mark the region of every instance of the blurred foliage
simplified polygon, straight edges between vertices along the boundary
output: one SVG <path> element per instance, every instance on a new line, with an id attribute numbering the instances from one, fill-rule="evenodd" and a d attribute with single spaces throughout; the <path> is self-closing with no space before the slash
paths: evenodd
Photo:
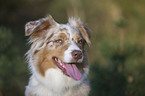
<path id="1" fill-rule="evenodd" d="M 115 47 L 110 45 L 109 44 L 110 41 L 102 41 L 101 43 L 99 51 L 100 50 L 103 56 L 108 64 L 106 65 L 101 65 L 103 64 L 102 61 L 97 60 L 93 62 L 91 67 L 90 70 L 90 76 L 92 88 L 92 90 L 90 94 L 90 96 L 143 96 L 145 95 L 144 91 L 145 89 L 144 85 L 140 85 L 145 83 L 141 80 L 145 80 L 144 69 L 141 68 L 144 67 L 145 67 L 145 64 L 143 64 L 143 61 L 139 60 L 142 58 L 143 60 L 144 54 L 143 55 L 144 47 L 141 46 L 136 44 L 132 45 L 133 44 L 123 44 L 127 46 L 125 46 L 123 52 L 121 49 L 120 51 L 119 42 L 116 45 L 115 43 Z M 139 84 L 136 82 L 140 82 Z"/>
<path id="2" fill-rule="evenodd" d="M 92 89 L 91 88 L 90 96 L 145 96 L 144 88 L 145 80 L 145 59 L 144 61 L 145 53 L 145 33 L 144 29 L 145 21 L 145 11 L 144 13 L 145 5 L 145 0 L 83 0 L 10 0 L 0 0 L 0 24 L 7 27 L 0 27 L 0 90 L 0 96 L 15 96 L 18 94 L 24 94 L 24 86 L 28 81 L 27 74 L 25 74 L 27 70 L 26 64 L 24 64 L 23 55 L 28 49 L 25 45 L 27 37 L 24 37 L 24 27 L 25 23 L 29 21 L 38 19 L 47 15 L 47 14 L 51 14 L 57 22 L 66 23 L 68 16 L 72 16 L 79 17 L 85 22 L 87 22 L 87 24 L 92 31 L 91 34 L 92 47 L 89 48 L 90 72 L 89 76 Z M 19 91 L 13 91 L 17 89 Z"/>
<path id="3" fill-rule="evenodd" d="M 0 41 L 1 47 L 0 45 L 0 50 L 2 53 L 5 49 L 6 48 L 10 45 L 12 38 L 12 34 L 10 30 L 4 27 L 0 27 Z M 3 32 L 4 32 L 4 33 L 3 34 Z"/>
<path id="4" fill-rule="evenodd" d="M 25 83 L 24 84 L 25 80 L 24 80 L 26 76 L 24 69 L 25 71 L 24 63 L 22 59 L 19 55 L 18 48 L 13 45 L 13 36 L 11 30 L 5 27 L 0 27 L 0 96 L 11 96 L 22 95 L 22 93 L 24 89 L 24 87 L 23 87 Z M 17 89 L 17 93 L 15 93 L 16 91 Z"/>

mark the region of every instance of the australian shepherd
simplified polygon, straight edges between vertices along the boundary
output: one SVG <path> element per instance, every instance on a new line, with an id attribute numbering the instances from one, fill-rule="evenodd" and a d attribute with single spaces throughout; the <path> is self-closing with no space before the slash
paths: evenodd
<path id="1" fill-rule="evenodd" d="M 31 47 L 29 51 L 27 53 L 26 52 L 30 70 L 32 74 L 26 87 L 25 96 L 88 96 L 90 90 L 89 81 L 87 76 L 89 69 L 88 59 L 86 50 L 85 49 L 85 44 L 90 45 L 91 44 L 89 35 L 88 30 L 80 20 L 81 19 L 71 18 L 69 19 L 67 24 L 58 24 L 50 15 L 46 17 L 35 21 L 32 21 L 28 22 L 25 26 L 25 34 L 26 36 L 30 36 L 29 41 L 30 44 L 31 42 Z"/>

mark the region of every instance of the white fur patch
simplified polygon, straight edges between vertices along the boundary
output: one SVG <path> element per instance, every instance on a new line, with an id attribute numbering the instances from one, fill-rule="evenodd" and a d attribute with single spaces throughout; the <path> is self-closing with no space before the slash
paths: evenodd
<path id="1" fill-rule="evenodd" d="M 76 44 L 72 43 L 64 53 L 64 55 L 63 62 L 68 63 L 72 63 L 70 62 L 74 59 L 73 58 L 71 53 L 75 50 L 77 50 L 81 51 L 81 50 Z M 79 63 L 83 61 L 83 55 L 82 58 L 77 61 Z"/>
<path id="2" fill-rule="evenodd" d="M 39 96 L 46 96 L 46 94 L 48 94 L 47 96 L 58 96 L 62 94 L 66 91 L 66 88 L 72 88 L 72 87 L 77 85 L 81 83 L 81 81 L 76 81 L 65 75 L 58 69 L 55 69 L 51 68 L 53 69 L 48 69 L 45 74 L 47 75 L 44 77 L 40 76 L 39 74 L 35 74 L 31 76 L 29 83 L 28 87 L 27 85 L 26 88 L 27 89 L 25 94 L 27 94 L 30 92 L 28 91 L 33 92 L 33 95 L 36 91 L 36 94 L 39 94 Z M 25 96 L 29 96 L 31 95 L 27 95 Z M 39 83 L 40 82 L 42 83 Z"/>
<path id="3" fill-rule="evenodd" d="M 65 79 L 64 78 L 63 79 L 64 75 L 60 70 L 56 69 L 48 69 L 45 73 L 45 77 L 38 78 L 43 85 L 49 90 L 55 93 L 58 93 L 59 94 L 64 91 L 65 87 L 65 81 L 64 83 Z"/>

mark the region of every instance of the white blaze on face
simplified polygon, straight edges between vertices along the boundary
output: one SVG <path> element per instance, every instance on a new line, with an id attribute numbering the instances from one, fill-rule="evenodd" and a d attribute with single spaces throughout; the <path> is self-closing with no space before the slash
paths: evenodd
<path id="1" fill-rule="evenodd" d="M 70 45 L 66 51 L 65 50 L 64 55 L 63 62 L 67 63 L 71 63 L 73 60 L 72 53 L 74 50 L 78 50 L 81 51 L 81 49 L 75 44 L 70 44 Z M 77 61 L 79 63 L 81 63 L 83 60 L 83 55 L 82 58 Z"/>
<path id="2" fill-rule="evenodd" d="M 63 25 L 68 29 L 69 35 L 70 33 L 69 40 L 70 46 L 68 48 L 64 53 L 64 55 L 63 62 L 68 63 L 70 63 L 76 60 L 73 60 L 72 53 L 75 49 L 76 50 L 83 52 L 82 51 L 77 45 L 75 42 L 74 37 L 76 36 L 74 35 L 78 33 L 71 30 L 73 29 L 69 28 L 71 27 L 67 25 Z M 79 63 L 81 63 L 83 60 L 83 55 L 82 58 L 77 61 Z"/>

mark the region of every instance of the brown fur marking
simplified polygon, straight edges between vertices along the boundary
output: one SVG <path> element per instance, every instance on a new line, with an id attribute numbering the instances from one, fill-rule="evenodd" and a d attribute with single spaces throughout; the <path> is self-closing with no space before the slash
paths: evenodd
<path id="1" fill-rule="evenodd" d="M 83 37 L 86 41 L 89 46 L 91 45 L 91 44 L 88 33 L 87 32 L 83 26 L 84 25 L 82 25 L 79 23 L 78 22 L 79 28 L 79 29 Z"/>
<path id="2" fill-rule="evenodd" d="M 67 38 L 68 37 L 64 34 L 66 33 L 61 33 L 59 36 L 61 39 L 66 40 Z"/>
<path id="3" fill-rule="evenodd" d="M 67 29 L 65 28 L 61 28 L 58 30 L 63 31 L 67 31 Z"/>
<path id="4" fill-rule="evenodd" d="M 32 35 L 32 39 L 35 38 L 39 37 L 43 35 L 44 35 L 45 31 L 43 30 L 47 30 L 50 26 L 49 22 L 48 21 L 44 21 L 46 22 L 43 22 L 41 26 L 36 27 Z"/>
<path id="5" fill-rule="evenodd" d="M 54 62 L 52 58 L 55 57 L 59 58 L 61 61 L 63 59 L 64 51 L 68 49 L 69 45 L 69 44 L 65 45 L 63 47 L 59 47 L 59 48 L 53 50 L 51 49 L 52 50 L 47 49 L 47 46 L 39 52 L 38 58 L 39 58 L 37 65 L 39 72 L 43 75 L 41 76 L 45 76 L 45 72 L 50 68 L 57 68 L 55 63 Z"/>
<path id="6" fill-rule="evenodd" d="M 77 34 L 76 33 L 75 37 L 76 43 L 79 39 L 80 41 L 80 36 Z"/>

